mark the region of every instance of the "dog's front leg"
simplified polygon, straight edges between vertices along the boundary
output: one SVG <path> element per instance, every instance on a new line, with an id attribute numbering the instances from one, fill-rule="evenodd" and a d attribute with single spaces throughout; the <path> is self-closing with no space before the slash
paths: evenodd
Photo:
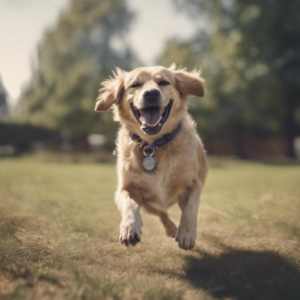
<path id="1" fill-rule="evenodd" d="M 181 196 L 179 200 L 179 205 L 182 209 L 182 213 L 180 223 L 176 233 L 176 241 L 178 241 L 179 247 L 185 249 L 185 250 L 192 249 L 195 245 L 197 230 L 197 223 L 198 209 L 200 201 L 200 196 L 202 188 L 202 184 L 200 181 L 196 181 L 192 187 L 187 189 Z"/>
<path id="2" fill-rule="evenodd" d="M 128 191 L 124 190 L 116 192 L 116 203 L 121 214 L 122 220 L 120 226 L 120 242 L 126 246 L 130 245 L 135 246 L 141 239 L 141 229 L 143 225 L 140 212 L 140 207 L 138 203 Z"/>

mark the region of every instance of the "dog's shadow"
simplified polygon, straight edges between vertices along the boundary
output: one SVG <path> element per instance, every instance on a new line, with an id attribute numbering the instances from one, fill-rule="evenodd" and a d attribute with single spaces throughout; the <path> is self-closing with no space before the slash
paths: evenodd
<path id="1" fill-rule="evenodd" d="M 204 291 L 215 298 L 220 299 L 253 300 L 300 300 L 300 253 L 296 253 L 292 258 L 290 251 L 285 251 L 284 255 L 278 253 L 274 251 L 264 250 L 249 250 L 233 248 L 218 242 L 218 246 L 221 246 L 220 251 L 209 251 L 197 248 L 191 252 L 184 255 L 184 272 L 180 273 L 157 269 L 155 272 L 190 283 L 195 288 Z M 298 251 L 294 250 L 294 254 Z"/>
<path id="2" fill-rule="evenodd" d="M 197 249 L 197 255 L 186 256 L 185 275 L 183 279 L 188 280 L 194 287 L 203 289 L 212 296 L 222 299 L 227 297 L 240 300 L 290 300 L 300 299 L 300 270 L 299 265 L 290 261 L 276 253 L 271 251 L 255 251 L 226 248 L 222 254 L 214 255 Z"/>

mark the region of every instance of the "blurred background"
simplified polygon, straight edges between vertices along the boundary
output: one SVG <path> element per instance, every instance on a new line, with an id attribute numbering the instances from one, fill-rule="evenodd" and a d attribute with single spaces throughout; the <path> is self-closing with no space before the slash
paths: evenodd
<path id="1" fill-rule="evenodd" d="M 300 156 L 300 14 L 299 1 L 265 0 L 152 0 L 55 0 L 49 1 L 27 0 L 0 0 L 1 37 L 0 59 L 0 157 L 27 154 L 51 153 L 66 155 L 81 153 L 96 155 L 99 160 L 109 160 L 114 146 L 118 124 L 112 121 L 111 113 L 98 114 L 94 112 L 95 101 L 101 81 L 111 75 L 111 71 L 115 66 L 128 70 L 141 66 L 163 65 L 169 67 L 173 62 L 188 69 L 201 68 L 203 76 L 207 81 L 207 91 L 204 98 L 191 98 L 189 109 L 197 123 L 198 131 L 210 155 L 225 155 L 248 159 L 281 159 L 290 161 Z"/>

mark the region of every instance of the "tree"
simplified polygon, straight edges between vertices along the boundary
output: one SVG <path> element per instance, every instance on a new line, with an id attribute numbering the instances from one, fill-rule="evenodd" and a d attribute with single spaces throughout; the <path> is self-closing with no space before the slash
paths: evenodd
<path id="1" fill-rule="evenodd" d="M 0 76 L 0 118 L 4 116 L 5 118 L 8 115 L 9 111 L 8 112 L 7 98 L 7 94 L 2 81 Z"/>
<path id="2" fill-rule="evenodd" d="M 272 134 L 284 134 L 287 142 L 289 156 L 294 157 L 293 141 L 299 130 L 300 120 L 295 116 L 299 114 L 299 63 L 300 53 L 299 40 L 296 36 L 300 34 L 299 23 L 299 9 L 297 9 L 297 1 L 293 0 L 287 5 L 279 0 L 262 2 L 254 0 L 226 1 L 187 0 L 174 2 L 180 9 L 184 8 L 196 21 L 200 18 L 207 20 L 207 26 L 206 31 L 200 32 L 189 42 L 182 43 L 174 41 L 168 43 L 160 61 L 167 65 L 172 62 L 167 59 L 177 56 L 173 55 L 180 49 L 188 59 L 180 63 L 189 67 L 202 65 L 204 76 L 207 80 L 208 102 L 193 102 L 191 108 L 192 113 L 199 122 L 199 130 L 203 132 L 206 139 L 211 138 L 231 138 L 236 146 L 236 151 L 239 156 L 245 157 L 243 144 L 245 137 L 260 135 L 264 136 Z"/>
<path id="3" fill-rule="evenodd" d="M 112 123 L 110 116 L 95 114 L 93 110 L 100 83 L 103 79 L 108 77 L 115 65 L 128 70 L 136 60 L 126 42 L 126 33 L 133 16 L 127 9 L 124 0 L 72 0 L 67 10 L 62 12 L 55 27 L 46 32 L 38 48 L 37 55 L 37 64 L 33 69 L 31 82 L 21 96 L 20 105 L 28 119 L 35 123 L 58 129 L 67 137 L 71 138 L 97 131 L 112 136 L 116 129 L 116 125 Z"/>
<path id="4" fill-rule="evenodd" d="M 270 74 L 276 78 L 279 89 L 278 100 L 277 104 L 281 113 L 282 129 L 287 140 L 288 155 L 295 158 L 295 152 L 293 144 L 296 135 L 300 133 L 299 129 L 300 119 L 296 120 L 296 113 L 300 114 L 300 41 L 299 37 L 300 33 L 300 10 L 299 1 L 295 0 L 291 0 L 287 3 L 279 0 L 268 1 L 248 0 L 240 0 L 236 2 L 237 16 L 236 26 L 240 28 L 245 42 L 241 42 L 239 50 L 241 55 L 245 56 L 249 63 L 260 61 L 266 65 Z"/>

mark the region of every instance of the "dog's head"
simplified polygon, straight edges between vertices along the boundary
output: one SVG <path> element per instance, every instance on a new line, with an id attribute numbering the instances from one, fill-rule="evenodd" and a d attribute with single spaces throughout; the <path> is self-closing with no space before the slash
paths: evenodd
<path id="1" fill-rule="evenodd" d="M 112 78 L 103 82 L 100 90 L 100 94 L 96 102 L 95 111 L 108 111 L 114 104 L 115 112 L 115 119 L 120 121 L 126 126 L 129 131 L 142 135 L 153 135 L 169 132 L 175 128 L 186 111 L 186 97 L 190 95 L 201 97 L 204 95 L 204 81 L 200 76 L 200 72 L 194 71 L 188 72 L 184 69 L 178 69 L 174 66 L 167 68 L 158 66 L 150 67 L 138 68 L 130 72 L 126 72 L 117 68 Z"/>

